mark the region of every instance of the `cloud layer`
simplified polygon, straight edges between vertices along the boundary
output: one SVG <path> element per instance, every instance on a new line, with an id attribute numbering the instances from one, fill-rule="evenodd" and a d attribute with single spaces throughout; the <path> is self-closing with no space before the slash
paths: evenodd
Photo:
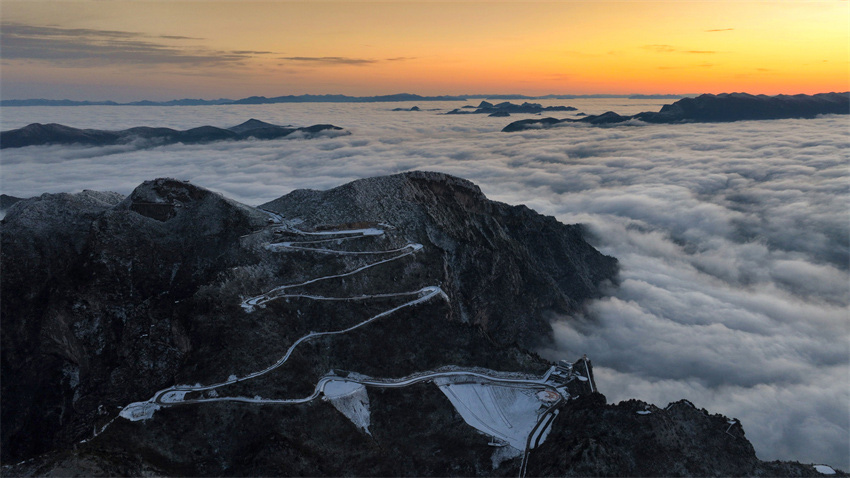
<path id="1" fill-rule="evenodd" d="M 92 148 L 36 147 L 4 152 L 0 183 L 5 194 L 28 196 L 44 192 L 102 189 L 127 193 L 143 180 L 166 175 L 188 179 L 254 205 L 299 188 L 329 188 L 357 178 L 421 168 L 442 171 L 475 180 L 490 198 L 531 207 L 565 222 L 588 223 L 596 246 L 622 261 L 621 285 L 607 298 L 590 304 L 584 317 L 561 317 L 554 323 L 556 343 L 542 352 L 549 358 L 573 358 L 585 352 L 595 361 L 600 389 L 614 402 L 634 396 L 661 405 L 680 398 L 741 420 L 761 459 L 794 459 L 850 468 L 850 365 L 850 238 L 846 117 L 696 125 L 626 125 L 604 128 L 580 125 L 510 134 L 497 132 L 512 119 L 388 111 L 396 104 L 303 104 L 218 107 L 144 108 L 99 107 L 6 109 L 3 130 L 34 122 L 58 122 L 77 127 L 120 128 L 142 125 L 184 128 L 205 124 L 228 127 L 252 117 L 279 124 L 333 123 L 353 131 L 350 137 L 191 146 L 175 145 L 145 150 L 130 147 Z M 570 104 L 591 115 L 611 110 L 624 114 L 657 109 L 659 102 L 616 100 L 551 101 L 545 105 Z M 436 103 L 427 107 L 452 109 L 461 105 Z"/>

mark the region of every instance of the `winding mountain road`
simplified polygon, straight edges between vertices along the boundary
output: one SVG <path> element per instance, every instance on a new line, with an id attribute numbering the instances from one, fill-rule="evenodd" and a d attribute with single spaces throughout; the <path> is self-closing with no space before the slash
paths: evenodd
<path id="1" fill-rule="evenodd" d="M 520 476 L 525 472 L 529 451 L 542 441 L 553 420 L 559 406 L 570 397 L 564 384 L 549 380 L 556 367 L 551 368 L 541 377 L 509 375 L 499 372 L 460 368 L 426 371 L 400 378 L 376 378 L 353 374 L 341 376 L 332 372 L 319 379 L 312 394 L 301 398 L 279 399 L 237 396 L 214 396 L 187 398 L 189 394 L 209 391 L 258 378 L 284 365 L 299 346 L 317 338 L 345 334 L 368 325 L 403 309 L 415 306 L 437 298 L 449 301 L 448 297 L 439 286 L 429 286 L 413 291 L 344 297 L 330 297 L 304 293 L 291 293 L 287 291 L 326 280 L 351 276 L 377 266 L 401 259 L 423 249 L 421 244 L 410 242 L 396 249 L 373 251 L 342 251 L 313 246 L 384 235 L 384 229 L 371 228 L 308 232 L 297 229 L 294 222 L 288 222 L 276 212 L 264 211 L 269 214 L 272 227 L 283 226 L 285 232 L 305 236 L 336 236 L 332 238 L 307 241 L 289 241 L 267 244 L 266 249 L 273 251 L 294 250 L 313 253 L 339 255 L 392 255 L 345 272 L 319 277 L 298 283 L 281 285 L 262 294 L 244 299 L 240 306 L 249 313 L 273 300 L 292 298 L 303 298 L 320 301 L 356 301 L 383 298 L 416 296 L 411 300 L 372 316 L 352 326 L 337 330 L 317 332 L 312 331 L 296 340 L 278 360 L 264 368 L 240 377 L 231 375 L 228 380 L 206 385 L 175 385 L 158 391 L 148 400 L 129 404 L 122 409 L 119 416 L 134 421 L 151 418 L 156 411 L 163 407 L 214 402 L 235 402 L 261 404 L 298 404 L 310 402 L 323 395 L 328 384 L 335 382 L 353 383 L 376 388 L 401 388 L 424 382 L 442 381 L 441 386 L 449 387 L 453 384 L 491 384 L 504 387 L 514 387 L 537 391 L 553 392 L 557 398 L 538 418 L 526 441 Z M 111 421 L 98 432 L 103 432 Z M 503 414 L 502 419 L 510 426 Z M 577 377 L 570 375 L 569 381 Z M 392 227 L 382 223 L 382 227 Z"/>

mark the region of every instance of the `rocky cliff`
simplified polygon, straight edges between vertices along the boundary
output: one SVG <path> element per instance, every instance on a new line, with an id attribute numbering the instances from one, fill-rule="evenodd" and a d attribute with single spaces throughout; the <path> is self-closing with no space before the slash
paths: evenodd
<path id="1" fill-rule="evenodd" d="M 186 182 L 166 178 L 145 182 L 128 196 L 98 192 L 46 195 L 13 203 L 2 222 L 1 330 L 2 334 L 2 458 L 4 475 L 413 475 L 466 476 L 515 475 L 526 467 L 530 474 L 647 473 L 746 474 L 760 466 L 739 425 L 726 435 L 718 418 L 653 410 L 653 417 L 634 413 L 632 404 L 610 406 L 596 393 L 591 364 L 585 359 L 553 366 L 532 352 L 549 339 L 548 314 L 570 314 L 613 284 L 617 264 L 584 242 L 580 226 L 566 226 L 523 207 L 489 201 L 473 183 L 443 174 L 416 172 L 358 181 L 327 191 L 298 190 L 255 209 Z M 642 458 L 656 443 L 666 447 L 685 446 L 689 449 L 660 464 Z M 688 464 L 699 444 L 728 439 L 739 445 L 701 450 L 714 460 L 700 467 Z M 776 474 L 804 474 L 812 468 L 783 464 Z M 643 449 L 625 446 L 632 436 L 649 442 Z M 677 430 L 680 441 L 668 441 L 663 426 Z"/>

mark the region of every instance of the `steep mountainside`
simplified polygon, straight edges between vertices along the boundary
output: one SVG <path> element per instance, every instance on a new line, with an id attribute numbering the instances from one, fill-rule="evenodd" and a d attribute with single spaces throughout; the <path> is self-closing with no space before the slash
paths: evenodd
<path id="1" fill-rule="evenodd" d="M 255 209 L 188 183 L 167 178 L 144 182 L 126 198 L 114 193 L 47 194 L 13 204 L 0 224 L 3 275 L 0 279 L 3 475 L 361 475 L 500 476 L 528 474 L 742 474 L 757 470 L 803 476 L 813 469 L 793 463 L 767 469 L 755 456 L 739 425 L 724 435 L 726 418 L 652 409 L 652 417 L 634 413 L 632 404 L 608 406 L 597 392 L 589 359 L 549 364 L 532 352 L 550 337 L 548 314 L 570 314 L 613 284 L 617 264 L 584 242 L 580 226 L 566 226 L 526 208 L 489 201 L 473 183 L 443 174 L 414 172 L 358 181 L 327 191 L 296 191 Z M 687 448 L 667 461 L 645 459 L 652 446 Z M 701 443 L 712 460 L 691 463 Z M 648 444 L 641 448 L 626 443 L 636 436 Z"/>
<path id="2" fill-rule="evenodd" d="M 599 285 L 613 277 L 616 271 L 616 260 L 600 254 L 582 239 L 581 225 L 565 226 L 551 217 L 542 216 L 524 206 L 512 206 L 487 200 L 478 187 L 466 180 L 432 173 L 413 172 L 407 174 L 359 180 L 328 191 L 299 190 L 261 206 L 289 217 L 305 218 L 311 227 L 327 227 L 356 219 L 369 222 L 386 222 L 403 231 L 408 238 L 425 246 L 420 255 L 425 263 L 433 264 L 426 277 L 439 283 L 459 300 L 451 300 L 454 320 L 478 325 L 499 344 L 518 343 L 527 349 L 550 337 L 547 313 L 566 314 L 578 310 L 583 300 L 599 296 Z"/>

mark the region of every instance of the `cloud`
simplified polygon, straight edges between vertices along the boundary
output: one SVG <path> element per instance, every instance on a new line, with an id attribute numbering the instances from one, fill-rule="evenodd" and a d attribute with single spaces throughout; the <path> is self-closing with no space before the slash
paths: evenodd
<path id="1" fill-rule="evenodd" d="M 664 44 L 655 44 L 651 45 L 645 45 L 641 48 L 660 53 L 668 53 L 678 51 L 673 46 Z"/>
<path id="2" fill-rule="evenodd" d="M 336 66 L 340 65 L 363 66 L 370 65 L 382 62 L 393 62 L 414 60 L 414 57 L 398 57 L 383 59 L 370 59 L 330 56 L 332 57 L 310 57 L 296 56 L 294 57 L 282 57 L 277 59 L 301 63 L 317 65 Z"/>
<path id="3" fill-rule="evenodd" d="M 379 61 L 372 59 L 367 59 L 344 57 L 282 57 L 278 59 L 296 62 L 324 65 L 365 65 L 377 63 Z"/>
<path id="4" fill-rule="evenodd" d="M 159 35 L 158 38 L 166 39 L 179 40 L 203 40 L 203 38 L 192 37 L 173 35 Z"/>
<path id="5" fill-rule="evenodd" d="M 230 52 L 231 53 L 237 55 L 261 55 L 274 54 L 274 52 L 268 51 L 263 51 L 241 50 L 235 50 Z"/>
<path id="6" fill-rule="evenodd" d="M 155 65 L 166 64 L 177 65 L 210 66 L 229 64 L 239 64 L 251 56 L 245 53 L 216 51 L 201 48 L 189 49 L 163 44 L 143 34 L 133 32 L 87 29 L 74 29 L 28 25 L 8 22 L 0 25 L 0 42 L 3 46 L 3 58 L 7 60 L 32 60 L 49 62 L 61 66 L 92 66 L 116 64 L 135 65 Z M 155 37 L 161 39 L 193 39 L 188 37 L 164 36 Z"/>
<path id="7" fill-rule="evenodd" d="M 671 45 L 661 44 L 653 44 L 651 45 L 645 45 L 640 48 L 651 51 L 657 53 L 672 53 L 695 54 L 715 54 L 719 52 L 711 50 L 683 50 Z"/>
<path id="8" fill-rule="evenodd" d="M 711 63 L 703 62 L 703 63 L 687 65 L 677 66 L 660 66 L 656 69 L 665 70 L 685 69 L 694 68 L 709 68 L 715 65 Z"/>
<path id="9" fill-rule="evenodd" d="M 728 31 L 732 31 L 735 29 L 733 28 L 724 28 L 722 29 L 715 29 L 705 30 L 705 32 L 719 32 Z"/>
<path id="10" fill-rule="evenodd" d="M 574 358 L 586 352 L 595 363 L 598 386 L 611 402 L 636 397 L 661 405 L 685 397 L 701 407 L 741 419 L 760 459 L 793 459 L 850 468 L 850 421 L 847 404 L 850 399 L 850 224 L 847 220 L 848 188 L 846 117 L 826 116 L 810 120 L 753 121 L 724 124 L 634 125 L 600 128 L 577 124 L 513 134 L 498 133 L 507 121 L 499 118 L 439 115 L 435 111 L 410 116 L 389 112 L 386 104 L 313 104 L 293 109 L 237 106 L 182 110 L 115 108 L 107 118 L 84 109 L 16 109 L 3 113 L 3 130 L 38 122 L 56 122 L 78 127 L 117 129 L 140 125 L 186 128 L 206 124 L 229 127 L 252 117 L 279 124 L 333 123 L 353 131 L 351 137 L 170 146 L 139 150 L 130 146 L 107 148 L 38 147 L 4 151 L 0 190 L 20 198 L 46 192 L 98 189 L 128 193 L 143 180 L 165 176 L 184 178 L 250 204 L 259 204 L 299 188 L 327 189 L 358 178 L 416 169 L 438 170 L 472 179 L 491 199 L 528 206 L 567 223 L 587 223 L 594 245 L 621 261 L 621 284 L 605 298 L 588 304 L 586 313 L 554 321 L 555 341 L 540 352 L 548 358 Z M 632 114 L 647 108 L 624 99 L 578 100 L 547 102 L 573 105 L 589 115 L 609 111 Z M 453 109 L 458 103 L 434 103 L 434 108 Z"/>

